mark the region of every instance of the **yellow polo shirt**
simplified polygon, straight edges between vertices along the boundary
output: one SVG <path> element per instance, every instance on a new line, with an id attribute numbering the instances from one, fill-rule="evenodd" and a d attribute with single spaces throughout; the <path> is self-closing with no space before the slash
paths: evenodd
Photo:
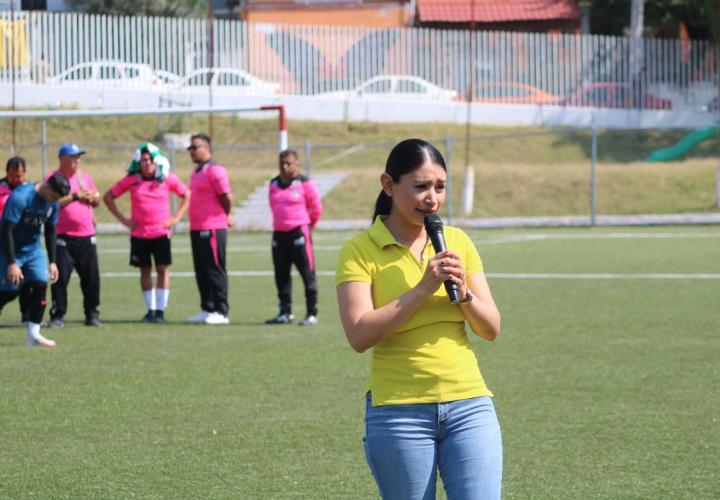
<path id="1" fill-rule="evenodd" d="M 371 368 L 367 388 L 372 392 L 372 405 L 428 403 L 447 402 L 492 394 L 487 387 L 480 372 L 477 359 L 468 339 L 464 317 L 458 305 L 450 303 L 444 286 L 440 286 L 421 308 L 409 318 L 390 336 L 373 347 Z M 417 285 L 422 277 L 428 262 L 435 252 L 430 243 L 425 248 L 420 263 L 407 247 L 396 242 L 379 216 L 369 229 L 345 243 L 341 251 L 336 273 L 336 285 L 346 282 L 356 281 L 370 283 L 374 307 L 379 308 L 395 300 Z M 460 255 L 468 276 L 482 270 L 482 263 L 474 244 L 461 229 L 445 226 L 444 235 L 448 249 Z"/>

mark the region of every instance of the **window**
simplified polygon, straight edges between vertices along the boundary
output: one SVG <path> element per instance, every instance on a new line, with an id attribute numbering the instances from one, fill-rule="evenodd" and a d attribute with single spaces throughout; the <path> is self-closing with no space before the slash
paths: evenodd
<path id="1" fill-rule="evenodd" d="M 426 86 L 412 80 L 399 79 L 397 83 L 397 92 L 402 93 L 427 94 L 428 90 Z"/>
<path id="2" fill-rule="evenodd" d="M 216 86 L 249 86 L 250 82 L 246 78 L 241 75 L 236 73 L 226 72 L 221 72 L 217 74 L 216 81 Z"/>
<path id="3" fill-rule="evenodd" d="M 391 81 L 388 79 L 381 79 L 367 84 L 360 88 L 359 93 L 389 93 L 391 90 Z"/>
<path id="4" fill-rule="evenodd" d="M 123 76 L 119 68 L 112 66 L 103 66 L 105 65 L 99 67 L 99 73 L 98 78 L 101 80 L 122 80 Z"/>

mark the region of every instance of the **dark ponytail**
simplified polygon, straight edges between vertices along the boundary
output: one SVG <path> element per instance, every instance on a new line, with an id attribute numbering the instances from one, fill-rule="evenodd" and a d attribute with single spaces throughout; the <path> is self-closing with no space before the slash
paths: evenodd
<path id="1" fill-rule="evenodd" d="M 385 172 L 391 177 L 394 182 L 399 182 L 401 176 L 416 170 L 428 160 L 435 164 L 440 166 L 447 172 L 446 164 L 441 154 L 433 145 L 426 141 L 419 139 L 407 139 L 397 144 L 392 150 L 389 155 L 386 163 Z M 374 213 L 372 219 L 373 223 L 378 215 L 389 215 L 392 207 L 392 198 L 383 191 L 381 191 L 376 201 Z"/>

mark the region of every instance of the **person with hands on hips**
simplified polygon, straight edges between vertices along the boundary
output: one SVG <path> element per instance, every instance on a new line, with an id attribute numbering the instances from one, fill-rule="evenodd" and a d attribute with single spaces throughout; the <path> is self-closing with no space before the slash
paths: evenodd
<path id="1" fill-rule="evenodd" d="M 443 157 L 429 142 L 411 138 L 394 146 L 380 179 L 382 190 L 378 197 L 371 227 L 342 246 L 336 273 L 337 296 L 341 321 L 351 347 L 359 353 L 372 348 L 370 376 L 367 385 L 364 449 L 368 463 L 383 499 L 434 499 L 438 470 L 449 499 L 500 499 L 502 473 L 502 439 L 492 397 L 482 375 L 465 327 L 483 339 L 494 340 L 500 332 L 500 315 L 489 288 L 478 252 L 469 237 L 460 229 L 446 226 L 444 235 L 448 250 L 435 254 L 424 225 L 425 216 L 439 212 L 445 202 L 447 173 Z M 459 287 L 459 303 L 452 304 L 442 283 L 449 279 Z"/>
<path id="2" fill-rule="evenodd" d="M 151 143 L 145 143 L 138 146 L 125 176 L 108 190 L 103 197 L 105 204 L 117 219 L 130 230 L 131 238 L 130 266 L 140 267 L 140 284 L 147 311 L 142 322 L 165 323 L 164 312 L 168 304 L 170 289 L 170 273 L 169 268 L 172 262 L 171 239 L 172 227 L 178 223 L 187 209 L 190 199 L 190 191 L 170 169 L 170 163 L 158 147 Z M 129 190 L 131 199 L 131 218 L 126 217 L 118 208 L 114 200 Z M 175 213 L 170 215 L 170 193 L 179 197 L 181 202 Z M 154 259 L 157 275 L 156 286 L 153 290 L 152 273 L 152 259 Z"/>

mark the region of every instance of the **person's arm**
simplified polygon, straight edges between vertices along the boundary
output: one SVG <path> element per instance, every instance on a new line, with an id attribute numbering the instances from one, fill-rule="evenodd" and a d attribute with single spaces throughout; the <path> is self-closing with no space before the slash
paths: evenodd
<path id="1" fill-rule="evenodd" d="M 372 285 L 366 282 L 352 281 L 342 283 L 337 286 L 337 296 L 341 320 L 348 341 L 354 350 L 361 353 L 390 336 L 412 315 L 416 312 L 439 287 L 447 276 L 443 273 L 439 264 L 441 253 L 431 259 L 420 282 L 414 287 L 397 299 L 379 308 L 374 308 L 372 296 Z"/>
<path id="2" fill-rule="evenodd" d="M 232 208 L 232 193 L 228 192 L 223 194 L 218 197 L 220 203 L 226 214 L 230 215 Z"/>
<path id="3" fill-rule="evenodd" d="M 178 208 L 175 214 L 164 223 L 164 227 L 168 228 L 172 227 L 179 222 L 187 209 L 189 205 L 190 197 L 191 193 L 189 189 L 186 189 L 182 195 L 177 195 L 181 200 L 180 206 Z"/>
<path id="4" fill-rule="evenodd" d="M 56 229 L 55 224 L 47 220 L 44 225 L 44 232 L 46 248 L 49 265 L 49 280 L 51 284 L 57 282 L 59 275 L 56 263 L 56 244 L 57 240 L 56 235 Z"/>
<path id="5" fill-rule="evenodd" d="M 108 190 L 103 197 L 104 202 L 109 210 L 122 224 L 130 229 L 134 229 L 135 225 L 134 221 L 126 217 L 120 211 L 114 201 L 115 197 L 112 192 L 112 190 Z"/>
<path id="6" fill-rule="evenodd" d="M 322 213 L 322 206 L 320 194 L 313 181 L 309 180 L 306 184 L 305 189 L 306 205 L 311 222 L 310 221 L 310 226 L 314 228 L 318 221 Z"/>
<path id="7" fill-rule="evenodd" d="M 467 296 L 467 288 L 469 287 L 474 297 L 471 301 L 465 304 L 459 304 L 460 309 L 468 322 L 473 332 L 480 337 L 492 341 L 497 337 L 500 331 L 501 319 L 499 311 L 495 303 L 485 276 L 484 272 L 478 272 L 470 276 L 467 285 L 460 288 L 459 293 L 461 300 Z"/>
<path id="8" fill-rule="evenodd" d="M 76 191 L 75 193 L 70 193 L 64 197 L 60 198 L 59 203 L 60 207 L 63 208 L 69 204 L 73 202 L 75 202 L 79 200 L 79 195 Z"/>
<path id="9" fill-rule="evenodd" d="M 16 263 L 15 258 L 14 243 L 13 230 L 16 224 L 5 220 L 3 235 L 3 245 L 8 265 L 6 275 L 6 279 L 11 283 L 17 285 L 22 281 L 24 277 L 22 271 Z"/>

